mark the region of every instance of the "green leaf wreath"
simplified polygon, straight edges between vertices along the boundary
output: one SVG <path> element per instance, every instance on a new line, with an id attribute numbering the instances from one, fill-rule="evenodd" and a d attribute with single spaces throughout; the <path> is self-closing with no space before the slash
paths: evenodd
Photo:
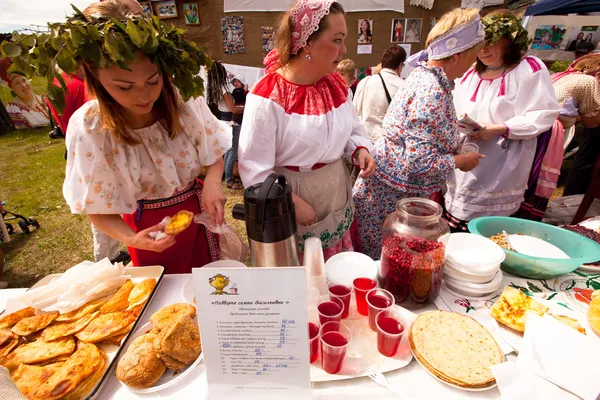
<path id="1" fill-rule="evenodd" d="M 492 45 L 496 43 L 504 37 L 507 36 L 512 38 L 513 42 L 519 46 L 524 51 L 526 51 L 533 40 L 528 37 L 528 34 L 521 24 L 521 20 L 515 17 L 512 17 L 500 15 L 491 15 L 483 18 L 482 21 L 485 27 L 486 35 L 486 39 L 490 41 Z"/>
<path id="2" fill-rule="evenodd" d="M 10 58 L 13 62 L 8 72 L 23 75 L 29 78 L 41 77 L 50 83 L 57 79 L 61 87 L 48 83 L 48 99 L 60 113 L 64 109 L 65 103 L 64 93 L 67 89 L 66 83 L 61 74 L 61 70 L 69 74 L 75 73 L 83 60 L 99 68 L 109 67 L 115 65 L 123 69 L 129 70 L 128 65 L 134 58 L 134 51 L 142 50 L 160 70 L 168 75 L 184 100 L 203 95 L 203 81 L 198 74 L 201 66 L 212 67 L 212 59 L 193 42 L 185 39 L 183 30 L 171 25 L 164 24 L 157 17 L 133 16 L 126 21 L 94 15 L 88 20 L 81 11 L 72 5 L 75 14 L 63 23 L 48 23 L 49 33 L 35 34 L 24 34 L 14 33 L 11 41 L 5 41 L 1 43 L 2 56 Z"/>

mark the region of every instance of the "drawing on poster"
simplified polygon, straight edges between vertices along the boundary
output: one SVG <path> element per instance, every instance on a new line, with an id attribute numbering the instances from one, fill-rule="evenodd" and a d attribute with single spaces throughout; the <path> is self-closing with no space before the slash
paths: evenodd
<path id="1" fill-rule="evenodd" d="M 373 20 L 367 19 L 358 19 L 358 44 L 372 44 Z"/>
<path id="2" fill-rule="evenodd" d="M 267 55 L 274 48 L 275 42 L 275 37 L 277 32 L 277 28 L 271 27 L 263 26 L 261 30 L 262 32 L 262 46 L 264 55 Z"/>
<path id="3" fill-rule="evenodd" d="M 421 37 L 422 19 L 407 19 L 406 24 L 406 29 L 404 41 L 408 43 L 415 42 L 421 42 Z"/>
<path id="4" fill-rule="evenodd" d="M 566 30 L 564 25 L 538 25 L 535 30 L 533 42 L 531 48 L 535 50 L 554 50 L 564 48 L 566 44 L 564 41 L 564 37 Z"/>
<path id="5" fill-rule="evenodd" d="M 178 16 L 177 9 L 175 2 L 175 0 L 169 0 L 163 1 L 156 3 L 156 13 L 160 19 L 175 18 Z"/>
<path id="6" fill-rule="evenodd" d="M 142 8 L 144 15 L 149 16 L 153 15 L 151 2 L 147 1 L 140 1 L 139 3 Z"/>
<path id="7" fill-rule="evenodd" d="M 575 51 L 577 48 L 577 46 L 584 42 L 591 43 L 595 48 L 600 40 L 600 31 L 597 26 L 582 26 L 577 28 L 573 28 L 571 32 L 570 39 L 569 43 L 566 49 L 568 51 Z"/>
<path id="8" fill-rule="evenodd" d="M 228 16 L 224 17 L 221 17 L 221 24 L 223 43 L 223 49 L 225 54 L 244 54 L 245 52 L 244 36 L 243 21 L 243 17 L 239 16 Z"/>
<path id="9" fill-rule="evenodd" d="M 184 3 L 183 7 L 184 11 L 185 21 L 186 25 L 196 25 L 200 24 L 199 17 L 198 3 Z"/>
<path id="10" fill-rule="evenodd" d="M 406 19 L 392 19 L 391 36 L 390 42 L 393 43 L 400 43 L 403 41 L 404 37 L 404 31 L 406 23 Z"/>

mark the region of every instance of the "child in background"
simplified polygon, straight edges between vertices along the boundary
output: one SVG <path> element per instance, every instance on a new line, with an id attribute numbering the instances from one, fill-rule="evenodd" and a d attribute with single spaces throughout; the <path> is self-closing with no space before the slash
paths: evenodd
<path id="1" fill-rule="evenodd" d="M 356 82 L 355 73 L 356 69 L 356 65 L 352 60 L 348 59 L 344 59 L 339 62 L 337 68 L 337 72 L 344 80 L 350 89 Z M 351 100 L 355 91 L 352 89 L 350 96 Z"/>

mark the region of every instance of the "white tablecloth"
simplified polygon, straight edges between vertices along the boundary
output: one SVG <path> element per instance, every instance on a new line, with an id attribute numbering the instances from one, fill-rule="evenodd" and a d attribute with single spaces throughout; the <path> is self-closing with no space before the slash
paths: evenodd
<path id="1" fill-rule="evenodd" d="M 446 400 L 463 399 L 501 399 L 500 393 L 497 388 L 481 392 L 472 392 L 455 389 L 439 382 L 431 376 L 413 359 L 409 365 L 399 370 L 391 372 L 385 374 L 392 386 L 400 390 L 406 400 L 419 400 L 442 399 Z M 123 400 L 146 399 L 187 399 L 204 400 L 209 398 L 204 364 L 200 363 L 196 370 L 175 386 L 157 393 L 147 394 L 135 394 L 119 383 L 112 371 L 98 398 L 102 400 L 113 399 Z M 342 400 L 371 398 L 380 399 L 397 399 L 392 393 L 365 377 L 356 379 L 324 383 L 313 383 L 313 399 Z M 190 278 L 192 274 L 165 275 L 156 294 L 143 316 L 139 326 L 148 323 L 150 315 L 164 306 L 177 302 L 183 301 L 182 289 L 185 282 Z M 0 305 L 4 302 L 6 298 L 22 291 L 14 290 L 0 290 Z M 421 311 L 435 309 L 435 305 L 431 304 Z"/>

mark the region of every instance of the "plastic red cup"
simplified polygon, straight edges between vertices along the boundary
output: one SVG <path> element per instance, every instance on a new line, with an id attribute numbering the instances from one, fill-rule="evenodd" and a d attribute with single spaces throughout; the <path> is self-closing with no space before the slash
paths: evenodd
<path id="1" fill-rule="evenodd" d="M 333 321 L 340 322 L 344 310 L 344 306 L 342 301 L 338 297 L 322 296 L 320 301 L 317 307 L 319 318 L 319 323 L 322 325 L 328 322 Z"/>
<path id="2" fill-rule="evenodd" d="M 377 330 L 377 343 L 378 351 L 383 355 L 389 357 L 393 357 L 397 352 L 400 344 L 404 329 L 400 319 L 400 315 L 393 311 L 387 310 L 389 311 L 382 311 L 378 313 L 375 319 Z"/>
<path id="3" fill-rule="evenodd" d="M 376 288 L 369 291 L 366 296 L 366 301 L 368 305 L 368 310 L 369 326 L 373 331 L 377 331 L 376 323 L 375 322 L 375 318 L 379 312 L 388 310 L 394 305 L 395 301 L 394 296 L 388 291 L 380 288 Z"/>
<path id="4" fill-rule="evenodd" d="M 368 306 L 366 300 L 366 296 L 367 292 L 377 287 L 379 282 L 371 278 L 361 277 L 357 278 L 353 281 L 353 287 L 356 299 L 356 304 L 359 314 L 366 316 L 368 315 Z"/>
<path id="5" fill-rule="evenodd" d="M 337 374 L 342 368 L 346 353 L 347 347 L 351 340 L 351 333 L 349 328 L 341 322 L 331 321 L 322 325 L 320 329 L 321 354 L 322 366 L 325 371 L 330 374 Z"/>
<path id="6" fill-rule="evenodd" d="M 331 298 L 338 298 L 343 302 L 344 308 L 341 318 L 343 319 L 347 318 L 349 314 L 351 294 L 352 294 L 352 287 L 341 284 L 333 283 L 328 284 L 328 290 Z"/>
<path id="7" fill-rule="evenodd" d="M 319 332 L 320 330 L 316 323 L 310 322 L 308 324 L 309 339 L 310 351 L 310 364 L 316 361 L 318 357 L 319 343 Z"/>

